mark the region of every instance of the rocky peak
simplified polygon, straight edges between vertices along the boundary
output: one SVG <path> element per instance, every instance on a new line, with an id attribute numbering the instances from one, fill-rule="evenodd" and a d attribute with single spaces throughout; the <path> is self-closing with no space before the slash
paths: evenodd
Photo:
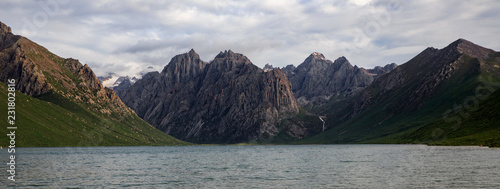
<path id="1" fill-rule="evenodd" d="M 199 54 L 196 53 L 194 49 L 191 49 L 187 54 L 188 57 L 195 62 L 200 62 L 201 60 Z"/>
<path id="2" fill-rule="evenodd" d="M 221 51 L 215 58 L 215 59 L 219 58 L 223 58 L 235 56 L 237 54 L 235 53 L 231 50 L 224 50 L 226 51 Z"/>
<path id="3" fill-rule="evenodd" d="M 322 66 L 326 66 L 323 64 L 328 63 L 332 63 L 331 61 L 326 59 L 323 54 L 316 52 L 314 52 L 305 59 L 303 65 L 307 67 L 316 66 L 314 65 L 318 64 Z"/>
<path id="4" fill-rule="evenodd" d="M 314 52 L 305 59 L 303 63 L 300 64 L 297 68 L 298 70 L 307 71 L 312 70 L 310 69 L 317 70 L 323 70 L 331 64 L 333 63 L 333 62 L 325 58 L 323 54 L 316 52 Z"/>
<path id="5" fill-rule="evenodd" d="M 195 57 L 199 59 L 199 55 L 196 53 L 194 49 L 191 49 L 188 53 L 189 56 L 191 57 Z"/>
<path id="6" fill-rule="evenodd" d="M 188 52 L 183 54 L 177 55 L 171 59 L 171 61 L 163 69 L 162 73 L 165 77 L 170 78 L 171 82 L 183 82 L 187 81 L 201 73 L 205 67 L 207 63 L 201 60 L 198 54 L 192 49 Z"/>
<path id="7" fill-rule="evenodd" d="M 162 72 L 163 73 L 165 73 L 169 71 L 169 69 L 176 68 L 180 66 L 203 66 L 203 64 L 196 64 L 202 62 L 198 54 L 192 49 L 189 52 L 181 54 L 174 56 L 171 60 L 164 68 Z M 171 70 L 174 71 L 176 70 Z"/>
<path id="8" fill-rule="evenodd" d="M 1 22 L 0 23 L 0 33 L 11 33 L 12 31 L 10 27 Z"/>
<path id="9" fill-rule="evenodd" d="M 444 49 L 448 49 L 450 48 L 457 51 L 462 54 L 466 54 L 470 56 L 478 58 L 482 60 L 484 60 L 488 58 L 490 53 L 494 52 L 493 50 L 482 47 L 471 42 L 467 40 L 460 38 L 449 45 Z"/>
<path id="10" fill-rule="evenodd" d="M 360 69 L 369 75 L 370 75 L 376 79 L 380 76 L 391 71 L 395 69 L 398 65 L 394 63 L 390 63 L 392 64 L 388 64 L 383 67 L 379 66 L 375 66 L 373 69 L 369 69 L 361 68 Z"/>
<path id="11" fill-rule="evenodd" d="M 390 63 L 392 64 L 388 64 L 384 66 L 384 69 L 390 71 L 394 69 L 398 66 L 396 63 Z"/>
<path id="12" fill-rule="evenodd" d="M 338 58 L 333 62 L 334 66 L 335 64 L 337 68 L 344 67 L 349 68 L 353 68 L 353 67 L 347 59 L 348 58 L 346 58 L 343 56 Z"/>
<path id="13" fill-rule="evenodd" d="M 343 56 L 342 56 L 338 58 L 333 62 L 348 62 L 347 58 Z"/>
<path id="14" fill-rule="evenodd" d="M 0 23 L 0 50 L 9 46 L 10 46 L 16 42 L 21 37 L 13 34 L 11 32 L 11 28 L 1 22 Z"/>
<path id="15" fill-rule="evenodd" d="M 295 74 L 296 67 L 292 64 L 288 65 L 286 67 L 282 67 L 281 69 L 285 74 L 288 77 L 286 78 L 290 78 L 294 76 Z"/>
<path id="16" fill-rule="evenodd" d="M 216 69 L 223 72 L 233 70 L 240 70 L 243 68 L 248 68 L 251 70 L 259 70 L 257 69 L 259 68 L 252 64 L 250 60 L 245 56 L 243 54 L 235 53 L 231 50 L 227 50 L 223 52 L 220 52 L 210 64 L 214 64 L 209 68 L 212 69 Z"/>
<path id="17" fill-rule="evenodd" d="M 313 52 L 308 58 L 318 59 L 322 60 L 326 60 L 325 56 L 321 53 L 315 52 Z"/>
<path id="18" fill-rule="evenodd" d="M 266 72 L 270 71 L 276 68 L 273 67 L 273 66 L 267 63 L 263 68 L 263 71 Z"/>
<path id="19" fill-rule="evenodd" d="M 320 105 L 326 102 L 333 96 L 347 96 L 352 95 L 370 84 L 374 80 L 371 76 L 361 70 L 360 68 L 352 66 L 348 60 L 343 56 L 338 58 L 333 62 L 327 59 L 320 53 L 313 53 L 300 64 L 295 70 L 293 66 L 284 68 L 283 72 L 287 75 L 289 81 L 291 82 L 294 94 L 299 104 L 304 105 L 311 103 L 314 105 Z"/>

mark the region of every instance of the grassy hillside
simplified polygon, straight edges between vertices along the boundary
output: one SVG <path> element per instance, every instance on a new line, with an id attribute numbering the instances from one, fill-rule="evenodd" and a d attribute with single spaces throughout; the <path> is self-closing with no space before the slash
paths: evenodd
<path id="1" fill-rule="evenodd" d="M 459 69 L 455 71 L 453 75 L 438 86 L 432 97 L 426 99 L 420 107 L 403 112 L 394 111 L 394 102 L 401 102 L 406 95 L 410 94 L 410 88 L 416 84 L 409 83 L 390 94 L 384 94 L 383 101 L 344 122 L 337 123 L 335 118 L 342 116 L 344 112 L 336 113 L 337 117 L 331 116 L 329 120 L 330 129 L 317 135 L 295 142 L 299 144 L 324 143 L 421 143 L 441 145 L 480 145 L 497 146 L 500 141 L 498 115 L 494 110 L 500 109 L 498 91 L 486 99 L 477 93 L 478 89 L 482 95 L 498 89 L 500 85 L 490 90 L 484 88 L 484 80 L 492 80 L 489 82 L 498 85 L 498 70 L 500 66 L 499 53 L 494 53 L 487 61 L 481 64 L 482 70 L 478 71 L 479 62 L 473 58 L 465 56 Z M 465 100 L 477 98 L 480 106 L 475 112 L 464 108 L 443 119 L 444 114 L 460 105 L 465 106 L 464 102 L 473 103 Z M 461 123 L 449 120 L 460 117 Z"/>
<path id="2" fill-rule="evenodd" d="M 500 111 L 498 111 L 500 107 L 500 91 L 496 91 L 495 93 L 491 94 L 487 100 L 481 101 L 475 110 L 463 108 L 449 115 L 445 118 L 438 119 L 431 123 L 419 128 L 412 132 L 407 132 L 389 136 L 370 141 L 372 143 L 422 143 L 434 145 L 479 145 L 496 147 L 500 147 Z M 471 106 L 473 104 L 469 102 Z"/>
<path id="3" fill-rule="evenodd" d="M 146 145 L 184 145 L 188 143 L 176 139 L 156 129 L 141 119 L 136 115 L 130 116 L 106 115 L 98 114 L 81 105 L 75 103 L 54 93 L 49 93 L 38 98 L 30 97 L 16 91 L 16 125 L 18 128 L 16 131 L 16 146 L 21 147 L 37 147 L 41 146 L 45 147 L 66 146 L 123 146 Z M 0 115 L 4 115 L 0 129 L 1 136 L 0 145 L 6 147 L 9 142 L 6 135 L 7 131 L 6 116 L 7 118 L 7 88 L 4 83 L 0 83 L 0 102 L 3 102 L 0 111 Z"/>

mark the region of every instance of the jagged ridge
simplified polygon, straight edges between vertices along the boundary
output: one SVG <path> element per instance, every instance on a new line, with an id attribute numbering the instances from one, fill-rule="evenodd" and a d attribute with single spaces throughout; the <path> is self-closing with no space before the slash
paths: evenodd
<path id="1" fill-rule="evenodd" d="M 377 76 L 387 72 L 382 72 L 375 74 L 370 73 L 363 69 L 356 66 L 352 66 L 346 57 L 340 57 L 333 62 L 325 58 L 323 54 L 315 52 L 308 57 L 296 68 L 292 65 L 282 68 L 291 82 L 295 96 L 300 104 L 304 106 L 310 103 L 316 106 L 323 104 L 329 100 L 333 96 L 349 97 L 367 87 Z"/>
<path id="2" fill-rule="evenodd" d="M 192 50 L 187 53 L 175 56 L 161 73 L 156 72 L 147 74 L 144 78 L 136 82 L 122 97 L 125 103 L 133 109 L 144 119 L 153 125 L 169 134 L 184 140 L 201 143 L 234 143 L 265 139 L 276 135 L 280 131 L 276 126 L 280 120 L 298 112 L 298 106 L 291 91 L 291 86 L 283 72 L 278 69 L 266 72 L 252 64 L 247 57 L 229 50 L 219 53 L 211 63 L 202 62 L 197 54 Z"/>

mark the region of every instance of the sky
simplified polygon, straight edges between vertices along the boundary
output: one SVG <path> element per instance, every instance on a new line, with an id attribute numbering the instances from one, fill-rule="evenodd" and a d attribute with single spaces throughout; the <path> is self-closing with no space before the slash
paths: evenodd
<path id="1" fill-rule="evenodd" d="M 380 1 L 364 0 L 340 0 L 336 1 L 320 0 L 274 0 L 270 1 L 254 0 L 178 0 L 156 1 L 128 0 L 88 0 L 84 1 L 56 0 L 18 0 L 0 2 L 0 21 L 10 26 L 15 34 L 22 35 L 43 46 L 61 57 L 78 59 L 84 64 L 88 64 L 99 77 L 111 72 L 121 75 L 133 76 L 151 65 L 154 70 L 161 71 L 173 56 L 187 52 L 192 48 L 199 54 L 202 60 L 209 62 L 221 51 L 229 50 L 246 55 L 253 63 L 261 68 L 267 63 L 279 68 L 291 64 L 298 65 L 313 52 L 323 53 L 327 59 L 334 60 L 344 55 L 351 63 L 359 67 L 370 68 L 391 63 L 403 64 L 428 47 L 442 48 L 462 37 L 479 45 L 500 51 L 500 1 L 496 0 L 475 1 L 447 0 L 423 1 L 387 0 Z"/>

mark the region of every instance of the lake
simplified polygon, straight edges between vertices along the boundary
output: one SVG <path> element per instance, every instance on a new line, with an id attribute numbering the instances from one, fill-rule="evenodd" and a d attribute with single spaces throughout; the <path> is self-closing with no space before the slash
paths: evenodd
<path id="1" fill-rule="evenodd" d="M 8 159 L 6 149 L 1 150 L 1 185 L 33 188 L 102 188 L 120 188 L 124 187 L 141 188 L 500 188 L 500 149 L 493 149 L 477 147 L 442 147 L 419 145 L 269 145 L 243 146 L 230 145 L 226 146 L 180 146 L 158 147 L 95 147 L 73 148 L 16 148 L 16 182 L 8 181 L 6 172 Z"/>

